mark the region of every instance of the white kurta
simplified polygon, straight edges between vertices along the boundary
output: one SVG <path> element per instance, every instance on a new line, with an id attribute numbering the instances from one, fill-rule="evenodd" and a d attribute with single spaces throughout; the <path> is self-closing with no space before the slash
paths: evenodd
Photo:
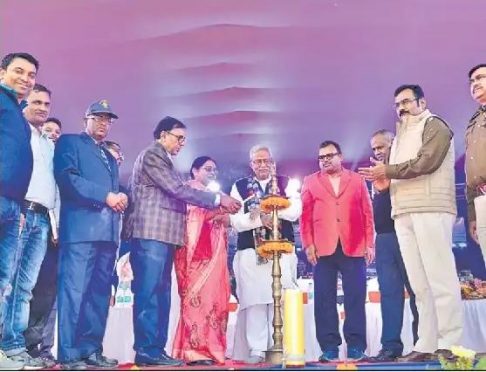
<path id="1" fill-rule="evenodd" d="M 271 347 L 272 341 L 271 335 L 273 331 L 272 324 L 273 315 L 272 280 L 272 261 L 262 264 L 257 264 L 257 255 L 255 249 L 249 248 L 237 251 L 233 263 L 233 267 L 237 284 L 236 291 L 239 302 L 239 309 L 235 331 L 233 359 L 244 360 L 251 356 L 264 357 L 264 351 Z M 282 275 L 281 280 L 283 289 L 297 287 L 296 283 L 297 263 L 297 256 L 293 253 L 282 255 L 280 262 Z M 285 192 L 291 201 L 291 206 L 279 212 L 279 218 L 290 221 L 296 221 L 301 214 L 302 206 L 299 193 L 295 190 L 290 190 L 288 186 Z M 250 220 L 250 213 L 245 214 L 243 207 L 238 214 L 230 216 L 232 226 L 239 232 L 251 230 L 263 226 L 259 216 L 255 220 Z M 243 202 L 242 197 L 238 192 L 236 186 L 232 187 L 231 196 Z M 264 191 L 270 179 L 258 182 Z"/>
<path id="2" fill-rule="evenodd" d="M 233 267 L 237 284 L 237 295 L 241 311 L 249 306 L 260 304 L 268 304 L 273 303 L 271 283 L 272 279 L 271 275 L 273 262 L 269 260 L 266 264 L 257 265 L 257 259 L 255 250 L 251 248 L 237 251 L 233 263 Z M 282 284 L 283 288 L 292 288 L 296 287 L 297 258 L 294 252 L 291 254 L 285 254 L 281 256 Z M 295 190 L 291 190 L 287 187 L 285 191 L 291 203 L 290 207 L 279 212 L 279 218 L 291 221 L 295 221 L 300 217 L 302 209 L 302 204 L 299 193 Z M 262 226 L 260 216 L 253 220 L 250 219 L 250 213 L 244 213 L 244 207 L 237 213 L 230 216 L 232 226 L 239 232 L 251 230 Z M 234 184 L 230 195 L 243 203 L 243 200 Z M 259 182 L 264 191 L 270 179 Z"/>

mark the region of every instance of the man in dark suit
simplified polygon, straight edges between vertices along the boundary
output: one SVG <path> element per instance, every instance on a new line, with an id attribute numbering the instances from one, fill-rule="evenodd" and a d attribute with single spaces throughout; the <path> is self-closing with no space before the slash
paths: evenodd
<path id="1" fill-rule="evenodd" d="M 124 226 L 124 237 L 132 237 L 132 246 L 130 260 L 134 276 L 132 287 L 134 294 L 133 316 L 135 339 L 134 348 L 136 352 L 135 363 L 140 366 L 155 365 L 181 365 L 182 361 L 174 359 L 167 355 L 164 349 L 166 343 L 170 308 L 171 276 L 174 249 L 184 244 L 186 223 L 186 202 L 208 209 L 220 207 L 234 214 L 242 207 L 237 200 L 223 194 L 196 190 L 185 184 L 175 169 L 171 158 L 177 155 L 186 142 L 186 126 L 175 118 L 167 117 L 159 122 L 154 132 L 154 142 L 139 155 L 135 163 L 130 183 L 131 203 Z"/>
<path id="2" fill-rule="evenodd" d="M 118 361 L 102 356 L 102 346 L 109 306 L 112 272 L 114 265 L 119 237 L 119 227 L 120 213 L 124 211 L 128 202 L 127 196 L 119 191 L 119 182 L 118 167 L 114 158 L 102 145 L 116 116 L 105 99 L 88 106 L 84 120 L 86 128 L 85 132 L 78 135 L 62 135 L 56 144 L 54 163 L 56 179 L 60 190 L 61 200 L 60 230 L 59 237 L 60 248 L 58 290 L 58 308 L 59 312 L 58 329 L 59 338 L 58 351 L 58 358 L 65 369 L 85 369 L 91 367 L 114 368 Z"/>

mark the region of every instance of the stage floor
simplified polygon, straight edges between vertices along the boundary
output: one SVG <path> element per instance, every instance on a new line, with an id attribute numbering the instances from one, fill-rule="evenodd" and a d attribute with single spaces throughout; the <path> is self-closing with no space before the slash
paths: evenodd
<path id="1" fill-rule="evenodd" d="M 314 362 L 306 363 L 305 367 L 291 368 L 285 368 L 278 366 L 263 363 L 256 365 L 250 365 L 231 361 L 227 361 L 226 365 L 216 366 L 203 366 L 159 367 L 138 367 L 132 364 L 119 365 L 119 369 L 124 370 L 147 370 L 180 371 L 230 371 L 273 370 L 313 371 L 318 370 L 379 370 L 383 371 L 400 370 L 441 370 L 440 362 L 412 363 L 343 363 L 324 363 Z"/>

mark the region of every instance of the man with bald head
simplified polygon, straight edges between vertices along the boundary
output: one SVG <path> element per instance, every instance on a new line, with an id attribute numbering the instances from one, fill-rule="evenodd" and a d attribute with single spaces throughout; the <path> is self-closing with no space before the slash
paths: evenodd
<path id="1" fill-rule="evenodd" d="M 400 251 L 393 220 L 391 216 L 391 203 L 389 189 L 379 191 L 374 189 L 372 201 L 376 235 L 375 242 L 376 267 L 381 297 L 382 334 L 381 339 L 382 348 L 377 356 L 370 358 L 371 362 L 392 362 L 402 355 L 403 349 L 403 343 L 401 339 L 401 334 L 403 322 L 404 294 L 405 287 L 410 295 L 410 305 L 413 315 L 413 330 L 414 344 L 417 339 L 418 315 L 415 303 L 415 297 L 409 283 L 406 271 Z M 394 136 L 393 132 L 383 129 L 374 133 L 370 141 L 375 160 L 380 162 L 387 163 Z"/>

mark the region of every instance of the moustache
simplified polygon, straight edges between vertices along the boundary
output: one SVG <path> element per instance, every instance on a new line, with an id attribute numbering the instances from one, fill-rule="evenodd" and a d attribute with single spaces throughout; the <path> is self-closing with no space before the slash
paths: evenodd
<path id="1" fill-rule="evenodd" d="M 400 117 L 404 115 L 404 114 L 408 114 L 408 111 L 404 109 L 402 109 L 399 111 L 399 115 Z"/>

